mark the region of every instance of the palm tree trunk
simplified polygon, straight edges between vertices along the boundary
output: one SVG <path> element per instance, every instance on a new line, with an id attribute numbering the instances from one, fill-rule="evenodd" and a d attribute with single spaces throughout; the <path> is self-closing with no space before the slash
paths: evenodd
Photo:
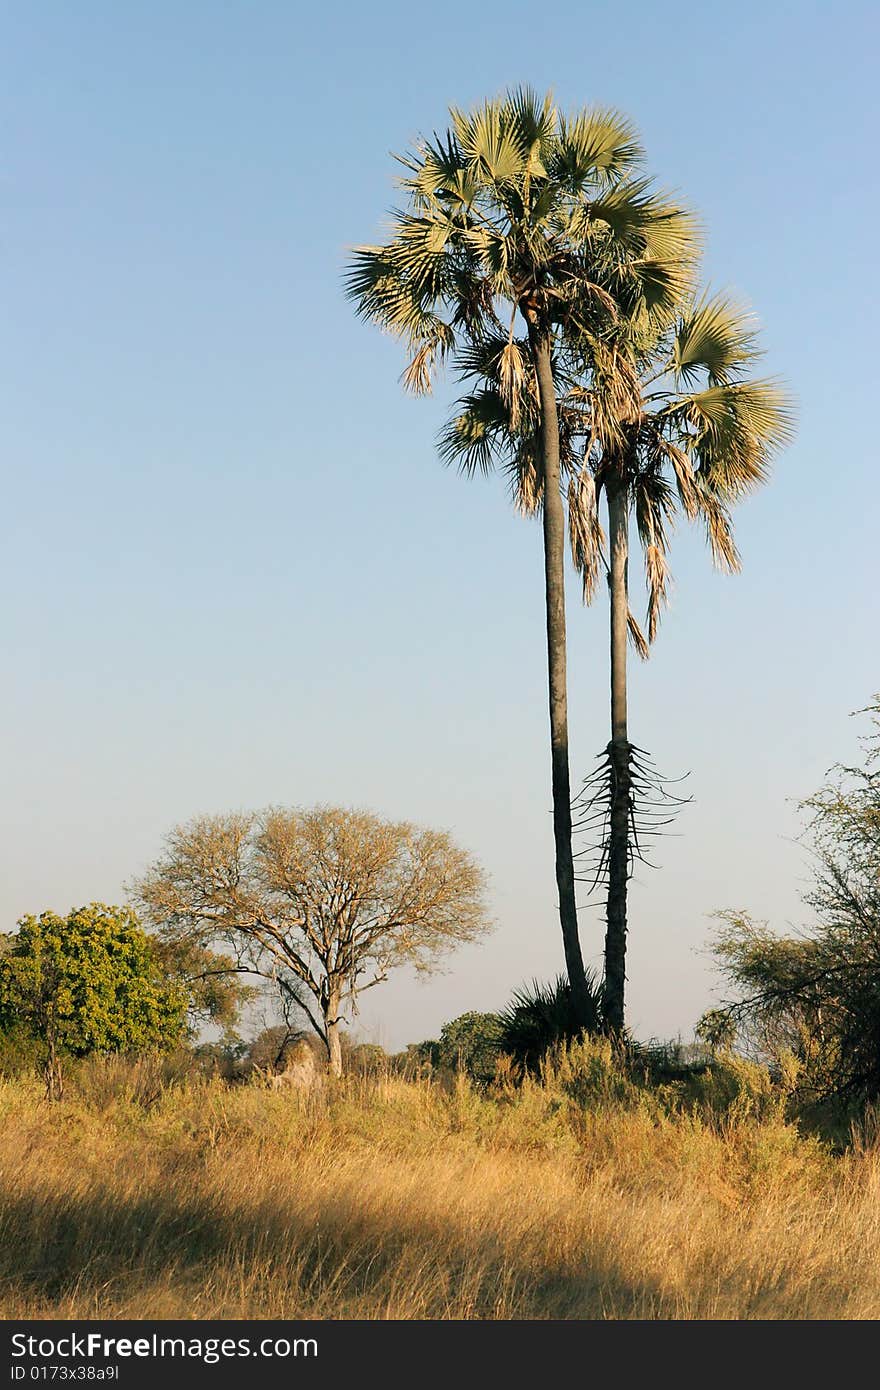
<path id="1" fill-rule="evenodd" d="M 560 488 L 560 454 L 558 417 L 549 338 L 535 323 L 529 323 L 529 333 L 537 379 L 541 411 L 543 471 L 543 523 L 553 814 L 556 877 L 560 918 L 567 972 L 576 1016 L 586 1027 L 590 1017 L 590 999 L 579 941 L 572 846 L 572 831 L 567 708 L 566 635 L 564 573 L 565 520 Z"/>
<path id="2" fill-rule="evenodd" d="M 629 849 L 631 774 L 627 719 L 628 567 L 628 502 L 626 485 L 613 477 L 608 484 L 611 636 L 611 740 L 608 746 L 611 784 L 607 912 L 605 946 L 604 1016 L 607 1029 L 614 1036 L 621 1037 L 624 1027 L 625 963 L 627 920 L 627 890 L 629 871 Z"/>

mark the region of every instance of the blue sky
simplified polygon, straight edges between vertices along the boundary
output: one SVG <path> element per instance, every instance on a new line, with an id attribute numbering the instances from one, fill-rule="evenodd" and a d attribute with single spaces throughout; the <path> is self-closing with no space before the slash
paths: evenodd
<path id="1" fill-rule="evenodd" d="M 3 5 L 0 383 L 4 440 L 3 579 L 3 928 L 25 912 L 121 897 L 124 883 L 155 856 L 165 830 L 194 813 L 278 803 L 345 802 L 451 829 L 490 869 L 496 933 L 426 985 L 402 977 L 368 997 L 360 1027 L 391 1046 L 429 1034 L 464 1009 L 497 1007 L 524 978 L 553 975 L 561 963 L 553 890 L 539 529 L 513 515 L 500 478 L 467 482 L 439 466 L 433 444 L 450 392 L 419 402 L 402 396 L 398 347 L 355 319 L 339 288 L 347 246 L 374 238 L 393 199 L 391 151 L 442 124 L 448 103 L 468 105 L 519 81 L 553 89 L 561 105 L 616 105 L 640 127 L 655 178 L 686 196 L 705 223 L 707 280 L 747 297 L 762 320 L 768 370 L 786 376 L 799 400 L 800 431 L 769 486 L 740 509 L 737 526 L 746 572 L 734 580 L 713 573 L 699 537 L 681 532 L 674 543 L 674 600 L 650 666 L 634 671 L 630 731 L 670 773 L 689 772 L 695 803 L 632 892 L 630 1018 L 641 1035 L 688 1034 L 714 988 L 704 946 L 716 907 L 743 906 L 783 927 L 798 920 L 807 871 L 794 803 L 857 746 L 851 712 L 877 690 L 877 461 L 874 429 L 876 279 L 877 7 L 865 3 L 662 7 L 653 4 L 451 4 L 435 7 L 233 3 L 46 3 Z M 573 776 L 583 776 L 607 738 L 605 608 L 581 611 L 573 586 L 569 618 Z M 581 914 L 585 954 L 598 961 L 602 934 L 598 908 Z"/>

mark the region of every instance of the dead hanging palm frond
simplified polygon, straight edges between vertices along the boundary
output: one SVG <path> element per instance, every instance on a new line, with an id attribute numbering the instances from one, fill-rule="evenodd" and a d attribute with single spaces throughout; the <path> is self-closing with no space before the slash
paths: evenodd
<path id="1" fill-rule="evenodd" d="M 573 562 L 582 579 L 584 603 L 590 604 L 595 594 L 601 567 L 607 567 L 605 556 L 605 535 L 599 519 L 596 498 L 595 480 L 588 466 L 584 464 L 579 471 L 571 473 L 568 488 L 569 535 Z"/>
<path id="2" fill-rule="evenodd" d="M 656 637 L 661 608 L 668 607 L 668 588 L 670 577 L 670 568 L 663 550 L 654 543 L 645 548 L 644 554 L 646 577 L 649 595 L 647 619 L 648 623 L 648 642 L 653 643 Z"/>
<path id="3" fill-rule="evenodd" d="M 638 532 L 643 545 L 655 543 L 667 548 L 667 528 L 671 528 L 675 519 L 675 495 L 671 486 L 662 474 L 649 467 L 633 476 L 631 486 Z"/>
<path id="4" fill-rule="evenodd" d="M 626 750 L 627 815 L 629 828 L 627 877 L 631 877 L 636 860 L 650 867 L 656 867 L 648 857 L 656 840 L 668 832 L 680 809 L 694 800 L 691 796 L 679 796 L 669 788 L 684 781 L 686 777 L 671 779 L 658 772 L 648 752 L 628 743 Z M 620 771 L 610 745 L 599 755 L 597 768 L 583 782 L 581 791 L 572 804 L 573 832 L 586 837 L 586 843 L 575 855 L 578 881 L 588 883 L 590 892 L 607 883 L 611 840 L 611 810 L 619 784 Z"/>
<path id="5" fill-rule="evenodd" d="M 519 346 L 512 338 L 503 348 L 498 359 L 498 387 L 500 397 L 508 408 L 510 427 L 513 432 L 518 428 L 522 409 L 523 386 L 526 379 L 526 364 Z"/>
<path id="6" fill-rule="evenodd" d="M 444 323 L 438 322 L 433 333 L 415 340 L 419 344 L 401 376 L 401 380 L 405 390 L 417 395 L 431 394 L 434 370 L 443 360 L 454 344 L 454 331 Z"/>
<path id="7" fill-rule="evenodd" d="M 649 645 L 641 628 L 630 607 L 627 606 L 627 625 L 630 640 L 639 657 L 644 661 L 648 661 L 650 653 Z"/>
<path id="8" fill-rule="evenodd" d="M 433 345 L 425 343 L 420 346 L 402 373 L 401 380 L 405 390 L 416 395 L 431 394 L 431 368 L 433 364 L 435 355 Z"/>
<path id="9" fill-rule="evenodd" d="M 648 597 L 647 619 L 649 644 L 656 638 L 661 608 L 668 606 L 668 592 L 671 574 L 667 559 L 667 528 L 675 517 L 675 498 L 671 487 L 661 474 L 650 469 L 636 477 L 634 482 L 636 522 L 643 553 Z"/>
<path id="10" fill-rule="evenodd" d="M 653 454 L 661 467 L 664 459 L 670 464 L 674 475 L 679 502 L 688 520 L 694 522 L 699 512 L 699 507 L 694 479 L 694 470 L 685 452 L 657 432 L 653 441 Z"/>
<path id="11" fill-rule="evenodd" d="M 556 283 L 550 292 L 550 298 L 556 302 L 557 310 L 562 311 L 570 324 L 578 333 L 589 336 L 605 328 L 609 319 L 613 321 L 617 319 L 618 306 L 613 296 L 603 286 L 590 280 L 584 274 L 585 260 L 562 254 L 551 257 L 550 264 L 555 276 Z"/>
<path id="12" fill-rule="evenodd" d="M 599 341 L 591 345 L 591 382 L 588 388 L 576 388 L 570 393 L 573 401 L 580 399 L 588 406 L 592 436 L 606 454 L 624 448 L 626 441 L 628 428 L 641 421 L 642 408 L 639 380 L 632 364 L 624 353 Z"/>
<path id="13" fill-rule="evenodd" d="M 523 516 L 534 516 L 542 506 L 544 485 L 541 448 L 538 434 L 534 432 L 520 440 L 512 461 L 505 467 L 510 479 L 512 499 L 517 510 Z"/>
<path id="14" fill-rule="evenodd" d="M 715 565 L 720 569 L 728 573 L 738 573 L 741 569 L 741 559 L 733 538 L 732 521 L 728 509 L 716 495 L 704 486 L 698 489 L 699 510 L 705 524 L 707 538 Z"/>

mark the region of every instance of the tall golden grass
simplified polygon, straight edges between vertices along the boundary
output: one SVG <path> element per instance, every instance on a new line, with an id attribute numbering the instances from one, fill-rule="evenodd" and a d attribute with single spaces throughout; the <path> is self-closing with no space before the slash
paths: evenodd
<path id="1" fill-rule="evenodd" d="M 448 1086 L 391 1077 L 352 1080 L 323 1094 L 303 1097 L 198 1078 L 164 1082 L 147 1067 L 100 1062 L 81 1067 L 63 1103 L 49 1106 L 30 1082 L 0 1083 L 0 1312 L 4 1317 L 85 1318 L 872 1318 L 880 1315 L 880 1151 L 864 1142 L 838 1157 L 785 1122 L 764 1083 L 734 1066 L 718 1096 L 649 1094 L 616 1075 L 601 1047 L 585 1045 L 560 1054 L 541 1080 L 480 1094 L 461 1077 Z"/>

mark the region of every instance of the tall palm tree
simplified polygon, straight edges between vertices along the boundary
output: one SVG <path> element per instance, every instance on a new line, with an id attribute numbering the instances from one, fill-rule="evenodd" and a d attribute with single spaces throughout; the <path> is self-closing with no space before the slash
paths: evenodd
<path id="1" fill-rule="evenodd" d="M 607 835 L 602 850 L 607 881 L 604 1010 L 608 1030 L 620 1037 L 624 1028 L 627 891 L 634 853 L 639 794 L 639 755 L 629 739 L 627 700 L 628 637 L 644 658 L 656 635 L 661 610 L 669 598 L 668 537 L 678 510 L 690 521 L 703 520 L 714 563 L 731 574 L 741 567 L 732 532 L 731 506 L 765 480 L 772 455 L 791 440 L 793 413 L 785 391 L 778 381 L 750 375 L 759 352 L 752 318 L 726 297 L 716 296 L 690 304 L 670 330 L 653 338 L 632 323 L 619 322 L 615 354 L 595 363 L 590 383 L 573 391 L 573 401 L 584 411 L 590 427 L 572 502 L 580 514 L 572 527 L 575 562 L 585 576 L 585 597 L 592 598 L 601 534 L 597 511 L 603 490 L 607 501 L 610 620 L 611 733 L 598 794 L 604 799 Z M 634 516 L 648 591 L 647 641 L 630 609 L 628 586 L 630 527 Z"/>
<path id="2" fill-rule="evenodd" d="M 618 315 L 611 331 L 581 339 L 582 356 L 568 350 L 554 367 L 562 470 L 567 479 L 569 533 L 574 562 L 582 576 L 585 602 L 593 601 L 603 569 L 609 585 L 611 641 L 611 735 L 602 767 L 577 802 L 583 823 L 596 827 L 596 801 L 603 826 L 599 870 L 607 886 L 603 1013 L 608 1032 L 623 1035 L 628 882 L 634 855 L 639 768 L 637 751 L 629 740 L 627 705 L 627 640 L 647 659 L 669 588 L 668 537 L 678 510 L 690 521 L 703 520 L 715 564 L 732 573 L 740 568 L 729 511 L 734 503 L 765 479 L 772 455 L 792 437 L 792 410 L 781 384 L 749 375 L 759 354 L 751 318 L 728 299 L 718 296 L 697 301 L 683 297 L 671 324 L 642 310 Z M 459 356 L 459 371 L 477 386 L 463 397 L 441 440 L 441 453 L 472 471 L 499 457 L 508 473 L 517 505 L 527 515 L 537 510 L 541 496 L 539 461 L 540 404 L 536 387 L 526 382 L 513 410 L 503 379 L 503 338 L 487 338 Z M 634 515 L 648 587 L 647 638 L 630 608 L 628 578 L 630 527 Z M 607 536 L 599 518 L 603 491 L 607 507 Z"/>
<path id="3" fill-rule="evenodd" d="M 614 111 L 584 110 L 569 118 L 525 88 L 465 113 L 452 107 L 450 128 L 401 158 L 406 207 L 394 214 L 391 234 L 385 244 L 355 249 L 346 287 L 360 314 L 403 338 L 412 353 L 402 380 L 415 393 L 430 391 L 435 369 L 447 360 L 467 373 L 467 357 L 501 340 L 498 368 L 502 400 L 516 424 L 523 398 L 533 393 L 538 417 L 531 483 L 543 524 L 553 814 L 557 890 L 566 964 L 576 1010 L 586 1022 L 590 1014 L 590 999 L 578 934 L 571 824 L 564 587 L 565 516 L 561 492 L 563 463 L 557 381 L 568 359 L 584 352 L 578 341 L 596 339 L 625 309 L 661 317 L 674 306 L 693 259 L 694 237 L 690 220 L 634 174 L 643 156 L 631 125 Z M 489 448 L 482 452 L 485 467 L 493 461 Z"/>

